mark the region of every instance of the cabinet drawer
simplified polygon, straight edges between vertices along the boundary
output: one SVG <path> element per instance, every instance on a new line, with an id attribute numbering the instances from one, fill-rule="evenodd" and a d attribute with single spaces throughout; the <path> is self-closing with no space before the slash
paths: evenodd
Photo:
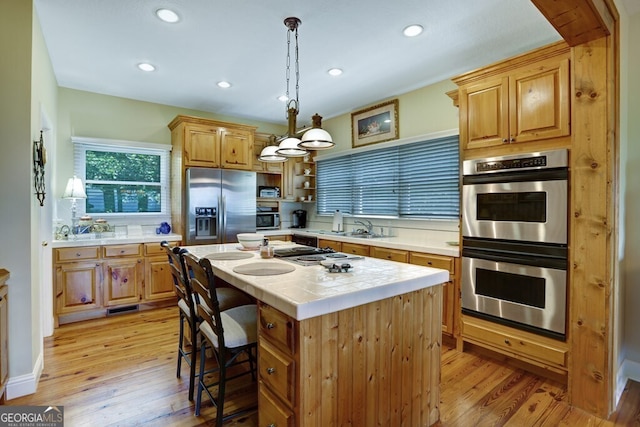
<path id="1" fill-rule="evenodd" d="M 259 341 L 258 358 L 258 362 L 259 376 L 262 382 L 267 385 L 269 389 L 286 402 L 293 406 L 295 386 L 294 385 L 295 377 L 294 362 L 292 358 L 286 355 L 268 343 L 266 339 L 261 337 Z"/>
<path id="2" fill-rule="evenodd" d="M 544 337 L 531 337 L 524 333 L 511 332 L 501 325 L 486 322 L 473 318 L 465 317 L 463 321 L 463 327 L 462 334 L 464 338 L 469 338 L 492 345 L 500 350 L 518 354 L 527 358 L 534 359 L 562 367 L 566 367 L 567 348 L 562 348 L 562 342 L 557 344 Z"/>
<path id="3" fill-rule="evenodd" d="M 97 259 L 99 256 L 99 247 L 95 246 L 89 247 L 83 247 L 63 248 L 55 249 L 55 252 L 54 256 L 55 262 L 60 262 L 82 260 L 93 259 Z"/>
<path id="4" fill-rule="evenodd" d="M 318 247 L 321 248 L 327 248 L 327 247 L 331 248 L 337 252 L 341 252 L 342 250 L 342 243 L 338 241 L 323 239 L 319 239 L 318 242 Z"/>
<path id="5" fill-rule="evenodd" d="M 148 243 L 144 244 L 144 251 L 146 256 L 164 255 L 166 256 L 167 255 L 164 248 L 161 246 L 159 242 L 157 243 Z M 175 246 L 179 244 L 178 242 L 168 242 L 171 247 Z"/>
<path id="6" fill-rule="evenodd" d="M 295 421 L 293 412 L 281 404 L 276 397 L 271 394 L 264 383 L 260 381 L 259 386 L 259 393 L 258 397 L 259 401 L 259 426 L 293 427 Z"/>
<path id="7" fill-rule="evenodd" d="M 283 350 L 292 354 L 295 350 L 294 334 L 295 322 L 286 315 L 266 304 L 260 304 L 259 309 L 259 335 L 265 338 Z"/>
<path id="8" fill-rule="evenodd" d="M 413 264 L 448 270 L 451 274 L 455 274 L 454 259 L 451 257 L 439 255 L 410 252 L 410 263 Z"/>
<path id="9" fill-rule="evenodd" d="M 363 256 L 369 256 L 369 246 L 344 242 L 342 244 L 342 252 L 350 254 L 358 255 Z"/>
<path id="10" fill-rule="evenodd" d="M 103 256 L 106 258 L 112 257 L 135 256 L 142 256 L 142 244 L 126 244 L 124 245 L 109 245 L 103 247 Z"/>
<path id="11" fill-rule="evenodd" d="M 407 263 L 409 259 L 409 253 L 403 250 L 391 249 L 373 246 L 370 248 L 371 256 L 376 258 L 383 259 L 400 262 Z"/>

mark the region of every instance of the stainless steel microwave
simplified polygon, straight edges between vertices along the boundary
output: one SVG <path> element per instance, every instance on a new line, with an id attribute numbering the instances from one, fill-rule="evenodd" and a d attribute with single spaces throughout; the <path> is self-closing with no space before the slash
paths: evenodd
<path id="1" fill-rule="evenodd" d="M 256 229 L 259 230 L 280 229 L 280 214 L 276 212 L 257 212 L 256 217 Z"/>

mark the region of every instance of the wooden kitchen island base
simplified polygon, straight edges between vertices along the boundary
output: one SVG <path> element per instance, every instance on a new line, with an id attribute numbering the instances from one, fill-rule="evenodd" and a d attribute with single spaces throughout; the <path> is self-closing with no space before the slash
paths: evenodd
<path id="1" fill-rule="evenodd" d="M 296 426 L 359 425 L 430 426 L 439 421 L 439 404 L 442 286 L 437 285 L 401 295 L 319 316 L 298 321 L 265 304 L 260 304 L 259 347 L 259 425 Z"/>

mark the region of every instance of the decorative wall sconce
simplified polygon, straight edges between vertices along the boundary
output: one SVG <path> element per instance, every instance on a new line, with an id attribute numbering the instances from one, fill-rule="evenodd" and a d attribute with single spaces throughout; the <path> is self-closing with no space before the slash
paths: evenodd
<path id="1" fill-rule="evenodd" d="M 34 141 L 33 154 L 34 185 L 36 196 L 41 206 L 44 206 L 45 192 L 45 183 L 44 176 L 45 172 L 46 156 L 43 139 L 43 133 L 41 129 L 40 133 L 40 137 L 39 141 Z"/>

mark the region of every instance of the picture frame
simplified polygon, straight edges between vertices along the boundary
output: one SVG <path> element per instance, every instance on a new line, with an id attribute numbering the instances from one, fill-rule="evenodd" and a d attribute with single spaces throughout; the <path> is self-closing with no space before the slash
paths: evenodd
<path id="1" fill-rule="evenodd" d="M 354 112 L 351 116 L 352 126 L 352 148 L 357 148 L 365 145 L 393 140 L 399 138 L 398 108 L 399 103 L 397 99 L 389 101 L 372 106 L 365 109 Z"/>

